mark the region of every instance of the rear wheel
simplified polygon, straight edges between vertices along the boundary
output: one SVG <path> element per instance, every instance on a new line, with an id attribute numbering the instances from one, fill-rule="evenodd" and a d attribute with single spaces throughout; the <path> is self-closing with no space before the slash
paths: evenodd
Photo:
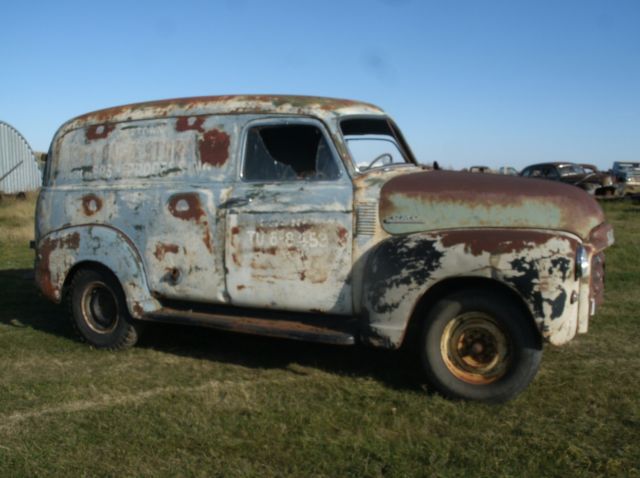
<path id="1" fill-rule="evenodd" d="M 137 341 L 139 333 L 136 325 L 128 313 L 124 294 L 120 285 L 113 275 L 105 271 L 93 269 L 82 269 L 75 274 L 71 282 L 68 298 L 72 322 L 74 328 L 82 340 L 97 348 L 116 349 L 121 349 L 133 346 Z"/>
<path id="2" fill-rule="evenodd" d="M 423 368 L 430 383 L 440 392 L 447 397 L 490 402 L 503 402 L 515 397 L 531 382 L 538 370 L 541 358 L 542 348 L 539 333 L 518 305 L 507 296 L 483 289 L 475 289 L 457 292 L 442 299 L 431 308 L 424 319 L 420 340 L 420 355 Z"/>

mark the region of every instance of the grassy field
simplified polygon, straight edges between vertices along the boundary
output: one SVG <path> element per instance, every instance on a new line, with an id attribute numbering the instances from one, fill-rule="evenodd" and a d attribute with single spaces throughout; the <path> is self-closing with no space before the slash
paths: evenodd
<path id="1" fill-rule="evenodd" d="M 522 396 L 506 405 L 493 406 L 447 401 L 429 392 L 409 356 L 360 348 L 341 348 L 221 333 L 197 328 L 160 326 L 149 328 L 137 348 L 116 353 L 93 350 L 75 340 L 63 309 L 40 299 L 30 278 L 33 198 L 22 202 L 5 198 L 0 204 L 0 476 L 328 476 L 515 476 L 640 476 L 640 244 L 640 207 L 627 203 L 606 204 L 606 214 L 615 227 L 617 243 L 608 253 L 606 302 L 593 321 L 590 332 L 562 348 L 546 348 L 540 374 Z"/>

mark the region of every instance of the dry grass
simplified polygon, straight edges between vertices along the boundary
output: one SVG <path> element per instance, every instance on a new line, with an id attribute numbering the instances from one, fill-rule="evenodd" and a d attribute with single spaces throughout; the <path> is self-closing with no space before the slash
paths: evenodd
<path id="1" fill-rule="evenodd" d="M 1 217 L 0 241 L 29 241 L 33 239 L 34 235 L 34 225 L 33 221 L 35 209 L 35 203 L 37 196 L 37 192 L 31 192 L 26 194 L 26 199 L 20 199 L 15 196 L 3 196 L 0 202 L 0 219 Z"/>

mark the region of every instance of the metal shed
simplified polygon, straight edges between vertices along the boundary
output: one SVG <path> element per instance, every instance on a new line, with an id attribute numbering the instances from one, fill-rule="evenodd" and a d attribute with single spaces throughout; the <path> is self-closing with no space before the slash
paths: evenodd
<path id="1" fill-rule="evenodd" d="M 13 194 L 35 190 L 41 186 L 42 182 L 42 175 L 34 154 L 31 148 L 25 139 L 17 130 L 7 123 L 0 121 L 0 193 Z"/>

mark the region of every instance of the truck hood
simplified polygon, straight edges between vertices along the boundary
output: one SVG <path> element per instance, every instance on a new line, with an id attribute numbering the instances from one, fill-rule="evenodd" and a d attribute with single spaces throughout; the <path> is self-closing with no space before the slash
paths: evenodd
<path id="1" fill-rule="evenodd" d="M 518 228 L 549 229 L 568 232 L 587 240 L 591 231 L 604 222 L 604 215 L 596 200 L 579 188 L 552 181 L 499 175 L 444 171 L 425 171 L 395 177 L 386 182 L 381 189 L 379 217 L 384 230 L 392 234 L 403 234 L 417 232 L 466 228 Z"/>

